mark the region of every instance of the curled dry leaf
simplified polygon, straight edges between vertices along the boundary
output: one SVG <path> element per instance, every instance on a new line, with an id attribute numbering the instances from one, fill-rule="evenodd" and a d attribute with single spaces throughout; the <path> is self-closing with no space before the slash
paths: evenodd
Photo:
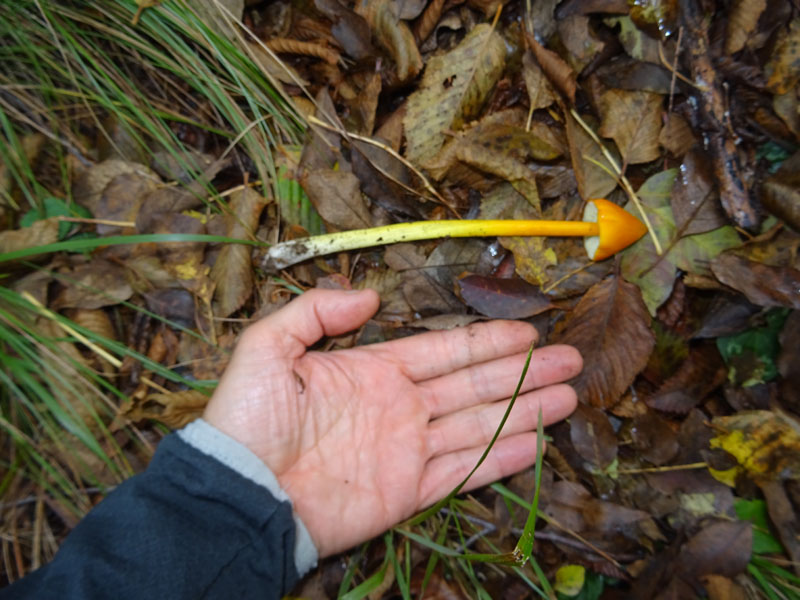
<path id="1" fill-rule="evenodd" d="M 136 402 L 124 412 L 124 416 L 128 419 L 135 422 L 147 419 L 153 419 L 161 422 L 173 429 L 178 429 L 199 418 L 209 400 L 209 396 L 197 390 L 185 390 L 180 392 L 150 394 L 144 400 Z"/>
<path id="2" fill-rule="evenodd" d="M 414 163 L 421 164 L 436 156 L 445 141 L 448 130 L 458 130 L 464 121 L 475 116 L 478 112 L 499 78 L 505 65 L 505 45 L 501 36 L 487 24 L 480 24 L 471 31 L 460 44 L 448 53 L 435 56 L 428 61 L 419 89 L 409 97 L 404 122 L 407 140 L 406 156 Z"/>
<path id="3" fill-rule="evenodd" d="M 725 253 L 715 259 L 711 264 L 711 269 L 715 277 L 722 283 L 743 293 L 751 303 L 765 307 L 784 306 L 794 308 L 800 308 L 800 296 L 797 292 L 800 288 L 800 271 L 789 267 L 775 267 L 752 261 L 731 253 Z"/>
<path id="4" fill-rule="evenodd" d="M 599 132 L 602 136 L 614 139 L 626 164 L 635 164 L 649 162 L 658 158 L 660 154 L 658 140 L 661 128 L 661 115 L 663 100 L 661 95 L 648 92 L 611 89 L 605 92 L 600 99 L 600 111 L 602 115 L 602 125 Z"/>
<path id="5" fill-rule="evenodd" d="M 514 319 L 524 319 L 554 308 L 549 298 L 536 287 L 520 279 L 503 279 L 472 274 L 462 278 L 457 281 L 461 296 L 468 305 L 480 313 L 491 318 Z"/>
<path id="6" fill-rule="evenodd" d="M 649 325 L 650 317 L 638 287 L 613 276 L 592 287 L 583 297 L 567 320 L 565 327 L 558 337 L 558 342 L 575 346 L 581 353 L 584 359 L 584 368 L 581 374 L 572 381 L 580 399 L 594 406 L 606 408 L 616 404 L 633 379 L 645 366 L 655 344 L 655 339 Z"/>
<path id="7" fill-rule="evenodd" d="M 413 35 L 407 24 L 400 20 L 395 3 L 390 0 L 360 0 L 356 6 L 356 12 L 366 20 L 379 43 L 390 53 L 396 65 L 398 81 L 402 83 L 408 82 L 419 73 L 423 65 L 422 60 Z"/>
<path id="8" fill-rule="evenodd" d="M 315 0 L 314 6 L 334 22 L 331 28 L 331 33 L 347 54 L 357 60 L 361 60 L 375 55 L 376 51 L 372 44 L 369 26 L 363 17 L 350 10 L 337 0 Z"/>
<path id="9" fill-rule="evenodd" d="M 215 304 L 215 314 L 220 317 L 227 317 L 243 305 L 252 294 L 253 286 L 253 270 L 251 262 L 251 247 L 243 244 L 226 244 L 222 249 L 210 273 L 210 277 L 217 286 L 214 294 Z M 266 203 L 260 194 L 248 187 L 232 195 L 229 206 L 231 213 L 226 215 L 228 237 L 250 240 L 258 225 L 259 217 Z"/>
<path id="10" fill-rule="evenodd" d="M 581 403 L 570 419 L 570 438 L 575 449 L 582 458 L 598 469 L 604 469 L 612 463 L 617 457 L 618 447 L 616 434 L 607 415 L 603 411 Z"/>
<path id="11" fill-rule="evenodd" d="M 528 46 L 532 51 L 538 63 L 554 87 L 564 95 L 570 102 L 570 104 L 574 104 L 575 100 L 575 94 L 577 90 L 577 75 L 569 65 L 556 53 L 542 46 L 533 36 L 526 32 L 526 42 Z"/>
<path id="12" fill-rule="evenodd" d="M 725 51 L 729 54 L 733 54 L 741 50 L 756 27 L 759 19 L 765 9 L 767 4 L 766 0 L 735 0 L 727 21 L 727 31 L 725 43 Z"/>

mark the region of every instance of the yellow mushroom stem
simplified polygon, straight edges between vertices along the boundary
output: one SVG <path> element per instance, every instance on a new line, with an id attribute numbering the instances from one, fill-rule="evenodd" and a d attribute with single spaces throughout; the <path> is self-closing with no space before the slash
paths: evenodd
<path id="1" fill-rule="evenodd" d="M 579 221 L 513 220 L 442 220 L 401 223 L 365 229 L 344 231 L 283 242 L 270 248 L 266 262 L 267 269 L 280 269 L 313 257 L 356 249 L 403 242 L 452 237 L 541 236 L 577 236 L 582 237 L 599 235 L 599 224 Z"/>
<path id="2" fill-rule="evenodd" d="M 646 228 L 632 215 L 613 203 L 603 199 L 591 199 L 588 204 L 583 221 L 511 220 L 451 220 L 410 222 L 365 229 L 344 231 L 283 242 L 270 247 L 264 265 L 268 270 L 276 271 L 310 258 L 362 248 L 421 240 L 454 237 L 578 236 L 585 238 L 587 253 L 592 260 L 602 260 L 633 243 L 646 232 Z"/>

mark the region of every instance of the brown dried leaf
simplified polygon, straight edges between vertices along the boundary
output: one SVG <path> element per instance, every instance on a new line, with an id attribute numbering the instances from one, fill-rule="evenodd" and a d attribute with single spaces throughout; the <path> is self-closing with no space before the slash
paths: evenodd
<path id="1" fill-rule="evenodd" d="M 711 268 L 714 275 L 720 282 L 743 293 L 749 301 L 757 305 L 768 307 L 783 306 L 794 308 L 800 308 L 800 294 L 796 291 L 800 290 L 800 271 L 789 267 L 775 267 L 752 261 L 730 253 L 724 253 L 712 261 Z"/>
<path id="2" fill-rule="evenodd" d="M 765 67 L 765 71 L 768 77 L 767 88 L 775 94 L 784 94 L 794 89 L 800 79 L 800 19 L 796 18 L 789 24 L 789 28 L 781 35 L 770 60 Z"/>
<path id="3" fill-rule="evenodd" d="M 210 273 L 210 278 L 217 286 L 214 294 L 215 304 L 215 314 L 219 317 L 227 317 L 241 307 L 253 292 L 253 271 L 250 246 L 239 244 L 226 244 L 222 249 Z M 226 216 L 228 237 L 243 239 L 251 239 L 258 225 L 259 217 L 266 203 L 259 193 L 248 187 L 231 196 L 229 207 L 232 212 Z"/>
<path id="4" fill-rule="evenodd" d="M 749 596 L 744 588 L 730 579 L 723 576 L 710 574 L 701 578 L 709 598 L 709 600 L 748 600 Z"/>
<path id="5" fill-rule="evenodd" d="M 51 218 L 35 221 L 31 226 L 16 230 L 9 230 L 0 232 L 0 254 L 12 252 L 49 244 L 54 243 L 58 241 L 59 221 L 56 216 Z"/>
<path id="6" fill-rule="evenodd" d="M 522 68 L 522 73 L 529 99 L 531 109 L 535 110 L 548 107 L 556 101 L 556 95 L 543 71 L 530 50 L 526 50 L 523 55 Z"/>
<path id="7" fill-rule="evenodd" d="M 100 199 L 93 214 L 96 218 L 110 221 L 135 222 L 140 208 L 146 197 L 157 189 L 157 182 L 150 177 L 137 172 L 120 174 L 115 177 L 106 185 L 101 194 Z M 101 223 L 96 226 L 97 232 L 100 236 L 117 235 L 127 233 L 133 233 L 133 227 L 122 227 Z"/>
<path id="8" fill-rule="evenodd" d="M 655 338 L 649 326 L 650 317 L 638 287 L 613 276 L 594 286 L 586 293 L 567 320 L 565 328 L 559 337 L 559 342 L 575 346 L 581 353 L 584 359 L 584 371 L 572 382 L 581 400 L 594 406 L 607 408 L 616 404 L 624 391 L 632 382 L 635 376 L 645 367 L 655 343 Z"/>
<path id="9" fill-rule="evenodd" d="M 379 43 L 390 53 L 396 65 L 398 79 L 400 83 L 410 82 L 422 69 L 423 63 L 412 32 L 406 23 L 400 20 L 396 6 L 392 0 L 361 0 L 356 4 L 355 12 L 366 20 Z"/>
<path id="10" fill-rule="evenodd" d="M 209 400 L 209 396 L 197 390 L 185 390 L 166 394 L 162 393 L 150 394 L 144 400 L 135 402 L 123 413 L 126 418 L 135 422 L 147 419 L 153 419 L 161 422 L 173 429 L 178 429 L 199 418 Z"/>
<path id="11" fill-rule="evenodd" d="M 538 288 L 520 279 L 505 279 L 475 275 L 469 275 L 458 280 L 460 294 L 469 307 L 490 318 L 514 319 L 524 319 L 554 308 L 548 297 L 541 292 Z"/>
<path id="12" fill-rule="evenodd" d="M 770 519 L 791 560 L 796 564 L 800 559 L 800 520 L 788 496 L 784 483 L 779 481 L 760 482 L 760 487 L 765 498 Z"/>
<path id="13" fill-rule="evenodd" d="M 562 42 L 567 51 L 567 58 L 572 68 L 579 73 L 602 53 L 606 44 L 596 36 L 590 24 L 589 16 L 574 15 L 558 21 L 558 31 Z"/>
<path id="14" fill-rule="evenodd" d="M 338 230 L 349 230 L 372 227 L 372 223 L 370 214 L 362 194 L 358 178 L 352 172 L 328 170 L 319 170 L 311 172 L 304 173 L 301 183 L 309 198 L 325 222 Z"/>
<path id="15" fill-rule="evenodd" d="M 117 304 L 132 297 L 133 291 L 125 276 L 124 272 L 118 265 L 103 259 L 95 259 L 90 262 L 76 267 L 70 271 L 61 271 L 60 282 L 65 286 L 54 300 L 51 306 L 56 310 L 67 308 L 97 309 L 102 307 Z"/>
<path id="16" fill-rule="evenodd" d="M 602 470 L 611 464 L 617 457 L 618 448 L 616 434 L 608 418 L 604 412 L 581 403 L 570 419 L 570 436 L 573 445 L 578 454 L 592 465 Z"/>
<path id="17" fill-rule="evenodd" d="M 744 571 L 751 557 L 752 539 L 752 526 L 749 522 L 739 521 L 725 521 L 711 524 L 703 529 L 682 547 L 678 559 L 678 570 L 683 578 L 690 581 L 709 574 L 714 574 L 734 577 Z"/>
<path id="18" fill-rule="evenodd" d="M 640 91 L 628 91 L 612 89 L 605 92 L 600 99 L 600 111 L 602 115 L 602 125 L 599 132 L 602 136 L 614 139 L 626 164 L 635 164 L 649 162 L 658 158 L 660 154 L 658 141 L 661 128 L 661 114 L 663 99 L 662 95 Z"/>
<path id="19" fill-rule="evenodd" d="M 409 191 L 415 189 L 414 180 L 410 170 L 396 157 L 378 146 L 360 141 L 353 141 L 351 157 L 353 172 L 359 180 L 362 192 L 380 207 L 391 213 L 409 216 L 418 219 L 422 218 L 419 196 Z"/>
<path id="20" fill-rule="evenodd" d="M 369 26 L 364 18 L 347 8 L 337 0 L 315 0 L 314 4 L 318 10 L 335 22 L 331 29 L 331 33 L 347 54 L 356 59 L 361 60 L 375 55 L 376 51 L 371 42 L 371 36 Z"/>
<path id="21" fill-rule="evenodd" d="M 646 400 L 647 405 L 660 411 L 682 414 L 687 414 L 711 392 L 725 381 L 727 372 L 715 345 L 709 344 L 703 344 L 691 349 L 689 356 L 681 365 L 676 373 L 662 384 L 654 395 Z"/>
<path id="22" fill-rule="evenodd" d="M 156 182 L 161 181 L 156 173 L 144 165 L 116 159 L 110 159 L 94 165 L 88 169 L 78 174 L 73 189 L 73 199 L 89 210 L 92 214 L 96 214 L 101 195 L 106 186 L 117 176 L 123 174 L 137 174 L 151 179 Z"/>
<path id="23" fill-rule="evenodd" d="M 670 113 L 669 117 L 659 135 L 659 144 L 676 157 L 680 157 L 687 153 L 697 143 L 697 139 L 689 125 L 685 119 L 679 115 Z"/>
<path id="24" fill-rule="evenodd" d="M 786 408 L 800 415 L 800 369 L 796 368 L 800 354 L 800 311 L 793 311 L 786 319 L 780 335 L 781 352 L 776 363 L 781 376 L 781 388 L 782 402 Z"/>
<path id="25" fill-rule="evenodd" d="M 407 140 L 406 156 L 414 163 L 421 164 L 436 156 L 445 141 L 448 131 L 459 129 L 464 121 L 476 116 L 504 69 L 506 49 L 502 38 L 489 24 L 478 24 L 464 39 L 461 43 L 448 53 L 434 56 L 429 60 L 420 87 L 409 98 L 404 122 Z"/>
<path id="26" fill-rule="evenodd" d="M 464 307 L 449 289 L 441 285 L 426 268 L 426 257 L 419 246 L 412 244 L 394 244 L 386 249 L 384 260 L 388 266 L 402 274 L 403 280 L 402 290 L 404 298 L 414 311 L 424 316 L 440 313 L 463 312 Z"/>
<path id="27" fill-rule="evenodd" d="M 570 105 L 575 103 L 575 94 L 577 90 L 577 75 L 569 65 L 556 53 L 539 44 L 533 36 L 526 32 L 526 42 L 528 46 L 532 51 L 538 63 L 554 87 L 564 95 L 570 101 Z"/>
<path id="28" fill-rule="evenodd" d="M 755 29 L 758 23 L 759 18 L 765 9 L 767 4 L 766 0 L 735 0 L 729 14 L 727 22 L 727 34 L 725 42 L 725 51 L 729 54 L 734 54 L 743 48 L 749 36 Z"/>
<path id="29" fill-rule="evenodd" d="M 661 417 L 654 413 L 650 412 L 634 419 L 630 430 L 634 446 L 644 459 L 658 466 L 668 463 L 678 452 L 679 448 L 676 431 Z"/>
<path id="30" fill-rule="evenodd" d="M 618 184 L 611 168 L 602 152 L 596 143 L 570 115 L 565 115 L 566 131 L 570 152 L 570 156 L 580 196 L 584 200 L 606 197 Z M 614 157 L 619 162 L 619 156 Z"/>
<path id="31" fill-rule="evenodd" d="M 676 226 L 683 236 L 706 232 L 720 228 L 728 223 L 720 205 L 712 173 L 707 159 L 698 149 L 686 155 L 679 170 L 672 189 L 671 204 Z"/>

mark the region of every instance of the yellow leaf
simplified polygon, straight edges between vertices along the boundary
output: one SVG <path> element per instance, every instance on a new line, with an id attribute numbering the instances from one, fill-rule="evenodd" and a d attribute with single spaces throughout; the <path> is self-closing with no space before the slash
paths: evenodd
<path id="1" fill-rule="evenodd" d="M 711 422 L 721 432 L 709 442 L 711 447 L 724 450 L 735 458 L 739 465 L 739 473 L 744 472 L 755 481 L 769 481 L 800 478 L 800 425 L 791 417 L 782 413 L 773 411 L 744 411 L 728 417 L 717 417 Z M 727 472 L 711 473 L 719 480 L 727 484 L 732 475 Z"/>
<path id="2" fill-rule="evenodd" d="M 784 94 L 795 88 L 800 78 L 800 19 L 794 19 L 788 31 L 781 35 L 770 60 L 765 67 L 765 72 L 768 76 L 767 87 L 771 92 L 778 94 Z"/>
<path id="3" fill-rule="evenodd" d="M 570 597 L 577 596 L 581 591 L 585 582 L 585 568 L 580 565 L 564 565 L 557 570 L 556 575 L 556 579 L 554 587 L 555 591 Z"/>
<path id="4" fill-rule="evenodd" d="M 420 164 L 434 157 L 443 145 L 448 131 L 459 129 L 464 121 L 476 116 L 503 71 L 505 64 L 505 45 L 500 35 L 487 24 L 480 24 L 473 29 L 458 46 L 448 53 L 435 56 L 429 60 L 419 89 L 409 97 L 404 124 L 407 140 L 406 156 L 413 162 Z"/>

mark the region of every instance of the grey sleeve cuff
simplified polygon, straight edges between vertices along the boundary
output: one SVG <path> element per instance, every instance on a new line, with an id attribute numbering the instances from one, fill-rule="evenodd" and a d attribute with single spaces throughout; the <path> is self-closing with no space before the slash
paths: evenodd
<path id="1" fill-rule="evenodd" d="M 181 439 L 201 452 L 212 457 L 249 480 L 265 488 L 277 500 L 291 503 L 290 498 L 280 486 L 278 480 L 268 467 L 253 453 L 243 445 L 203 420 L 199 418 L 177 432 Z M 305 525 L 296 513 L 293 513 L 296 530 L 294 557 L 296 570 L 301 577 L 317 565 L 318 552 Z"/>

